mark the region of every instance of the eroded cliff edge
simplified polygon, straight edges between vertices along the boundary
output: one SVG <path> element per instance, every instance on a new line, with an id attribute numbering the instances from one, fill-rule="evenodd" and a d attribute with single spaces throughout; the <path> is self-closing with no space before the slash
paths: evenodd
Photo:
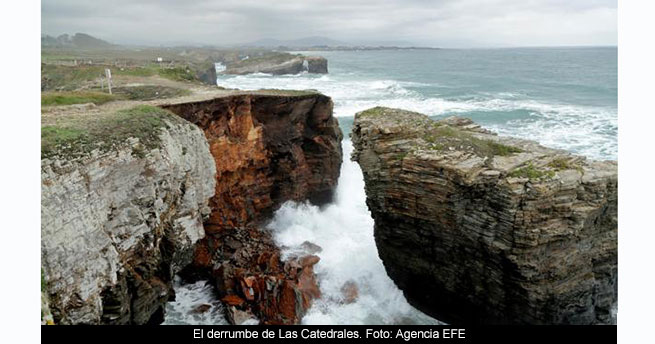
<path id="1" fill-rule="evenodd" d="M 213 94 L 153 102 L 149 105 L 112 104 L 102 107 L 65 107 L 42 116 L 42 290 L 56 324 L 149 324 L 162 322 L 165 303 L 174 297 L 172 278 L 178 272 L 189 278 L 211 278 L 226 307 L 227 317 L 233 324 L 251 320 L 266 323 L 297 323 L 314 298 L 320 296 L 313 269 L 319 258 L 308 253 L 282 261 L 270 234 L 260 227 L 285 200 L 309 200 L 320 204 L 330 200 L 340 172 L 342 134 L 334 117 L 330 98 L 314 92 L 282 91 L 260 91 Z"/>
<path id="2" fill-rule="evenodd" d="M 298 322 L 313 299 L 321 296 L 312 271 L 319 258 L 310 254 L 282 261 L 269 233 L 261 229 L 262 225 L 283 202 L 290 200 L 309 200 L 316 204 L 330 202 L 338 180 L 342 158 L 341 142 L 342 134 L 337 121 L 332 115 L 333 104 L 329 97 L 313 92 L 285 92 L 273 94 L 256 94 L 225 97 L 204 101 L 163 106 L 204 130 L 216 163 L 217 179 L 215 196 L 210 200 L 211 213 L 205 224 L 206 237 L 198 244 L 193 265 L 185 273 L 185 277 L 210 276 L 228 309 L 228 321 L 239 324 L 252 318 L 267 324 L 290 324 Z"/>
<path id="3" fill-rule="evenodd" d="M 497 136 L 466 119 L 456 117 L 434 122 L 424 115 L 399 109 L 375 108 L 357 114 L 352 133 L 354 148 L 353 159 L 359 163 L 364 174 L 368 206 L 375 221 L 375 239 L 387 272 L 414 306 L 441 320 L 452 323 L 549 324 L 586 324 L 611 323 L 617 300 L 617 163 L 609 161 L 593 161 L 561 151 L 545 148 L 534 142 Z"/>

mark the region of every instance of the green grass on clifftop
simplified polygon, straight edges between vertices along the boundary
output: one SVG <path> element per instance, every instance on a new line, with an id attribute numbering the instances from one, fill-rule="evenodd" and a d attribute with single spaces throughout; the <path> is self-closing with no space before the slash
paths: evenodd
<path id="1" fill-rule="evenodd" d="M 528 163 L 528 165 L 514 170 L 507 175 L 510 177 L 519 178 L 538 179 L 543 177 L 547 177 L 551 178 L 555 176 L 555 171 L 551 170 L 546 170 L 535 167 L 532 163 Z"/>
<path id="2" fill-rule="evenodd" d="M 118 87 L 113 89 L 114 94 L 120 95 L 129 100 L 149 100 L 170 98 L 190 95 L 191 91 L 184 89 L 170 87 L 157 85 L 142 85 L 140 86 Z"/>
<path id="3" fill-rule="evenodd" d="M 89 103 L 100 105 L 113 100 L 121 99 L 121 97 L 116 95 L 111 95 L 107 93 L 87 91 L 80 91 L 76 92 L 45 92 L 41 94 L 41 106 L 62 105 L 67 105 Z"/>
<path id="4" fill-rule="evenodd" d="M 411 137 L 418 136 L 424 143 L 419 140 L 415 149 L 434 151 L 454 150 L 471 152 L 482 157 L 506 156 L 522 152 L 520 148 L 498 142 L 492 139 L 480 138 L 473 132 L 430 119 L 426 115 L 406 110 L 382 107 L 375 107 L 356 113 L 356 119 L 373 122 L 377 127 L 404 133 Z"/>
<path id="5" fill-rule="evenodd" d="M 157 64 L 145 64 L 140 66 L 122 67 L 113 67 L 101 65 L 81 65 L 73 66 L 49 64 L 42 64 L 41 69 L 42 90 L 48 90 L 69 91 L 85 87 L 100 87 L 105 74 L 105 68 L 110 68 L 111 72 L 113 76 L 123 76 L 144 77 L 157 76 L 176 81 L 200 82 L 197 76 L 197 70 L 192 67 L 182 65 L 166 66 L 161 66 Z"/>
<path id="6" fill-rule="evenodd" d="M 161 128 L 166 126 L 164 119 L 182 121 L 179 117 L 161 108 L 145 105 L 141 105 L 109 114 L 58 118 L 56 125 L 46 125 L 41 128 L 41 157 L 46 158 L 57 156 L 68 158 L 72 158 L 83 155 L 97 149 L 103 152 L 125 144 L 128 138 L 138 138 L 140 145 L 133 150 L 133 154 L 144 155 L 146 151 L 158 147 L 160 142 L 159 136 Z"/>
<path id="7" fill-rule="evenodd" d="M 478 138 L 467 132 L 445 125 L 440 125 L 436 122 L 432 129 L 426 132 L 424 140 L 430 143 L 435 150 L 440 150 L 451 147 L 473 151 L 476 155 L 489 157 L 498 156 L 507 156 L 516 153 L 522 152 L 522 150 L 516 147 L 507 145 L 490 140 Z"/>

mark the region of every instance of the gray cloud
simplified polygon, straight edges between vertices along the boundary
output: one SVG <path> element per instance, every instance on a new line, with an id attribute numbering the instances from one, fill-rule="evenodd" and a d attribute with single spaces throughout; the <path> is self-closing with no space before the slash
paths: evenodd
<path id="1" fill-rule="evenodd" d="M 408 41 L 420 45 L 448 47 L 500 46 L 595 45 L 617 45 L 617 5 L 615 0 L 398 0 L 313 0 L 274 1 L 236 0 L 116 0 L 99 2 L 84 0 L 42 0 L 42 32 L 53 35 L 64 33 L 85 32 L 115 43 L 150 44 L 165 44 L 185 42 L 218 45 L 228 45 L 248 42 L 263 38 L 295 39 L 307 36 L 323 36 L 349 42 L 376 41 Z"/>

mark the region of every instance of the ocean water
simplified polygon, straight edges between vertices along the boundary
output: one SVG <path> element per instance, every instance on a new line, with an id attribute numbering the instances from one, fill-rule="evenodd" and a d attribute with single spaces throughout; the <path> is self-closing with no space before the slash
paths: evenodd
<path id="1" fill-rule="evenodd" d="M 321 260 L 315 267 L 323 297 L 316 301 L 302 321 L 307 324 L 425 324 L 438 322 L 409 306 L 401 292 L 387 275 L 378 256 L 373 236 L 373 222 L 366 206 L 363 179 L 358 165 L 349 160 L 352 145 L 348 137 L 355 112 L 376 106 L 396 107 L 424 113 L 437 119 L 452 115 L 465 116 L 498 133 L 535 140 L 547 146 L 563 149 L 595 159 L 617 160 L 617 49 L 612 47 L 593 48 L 531 48 L 509 49 L 360 51 L 304 52 L 326 57 L 329 62 L 329 75 L 308 74 L 276 76 L 261 74 L 241 76 L 218 76 L 218 86 L 251 90 L 263 88 L 288 89 L 315 89 L 331 97 L 334 102 L 334 111 L 344 132 L 344 159 L 335 202 L 321 208 L 304 203 L 288 202 L 277 211 L 267 228 L 272 231 L 278 244 L 288 247 L 286 253 L 291 252 L 306 240 L 322 247 Z M 358 297 L 354 303 L 344 303 L 341 288 L 347 282 L 357 284 Z M 183 305 L 170 303 L 168 315 L 184 313 Z M 215 324 L 223 321 L 220 312 L 215 312 L 215 318 L 201 319 Z M 189 298 L 204 298 L 209 289 L 190 288 L 203 295 Z M 179 285 L 178 289 L 188 291 L 189 286 Z M 173 321 L 185 322 L 175 315 Z"/>

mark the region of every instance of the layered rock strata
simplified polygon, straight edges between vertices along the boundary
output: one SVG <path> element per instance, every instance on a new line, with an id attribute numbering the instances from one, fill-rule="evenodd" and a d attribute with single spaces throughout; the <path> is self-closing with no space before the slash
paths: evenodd
<path id="1" fill-rule="evenodd" d="M 195 243 L 204 236 L 203 215 L 209 215 L 208 201 L 215 191 L 215 166 L 206 139 L 200 129 L 173 115 L 163 116 L 163 126 L 157 130 L 157 146 L 147 150 L 137 138 L 131 138 L 107 151 L 96 150 L 74 158 L 63 155 L 52 155 L 42 160 L 41 243 L 43 278 L 42 283 L 55 324 L 145 324 L 162 322 L 164 305 L 172 294 L 172 276 L 192 261 Z"/>
<path id="2" fill-rule="evenodd" d="M 588 324 L 611 323 L 617 299 L 617 163 L 610 161 L 593 161 L 558 150 L 545 148 L 534 142 L 498 136 L 465 119 L 455 117 L 435 122 L 424 115 L 399 109 L 375 108 L 357 114 L 351 136 L 355 149 L 353 159 L 359 163 L 364 174 L 368 206 L 375 221 L 375 240 L 386 269 L 412 305 L 444 321 L 453 323 L 516 324 Z"/>
<path id="3" fill-rule="evenodd" d="M 290 200 L 310 200 L 318 204 L 328 202 L 331 198 L 340 173 L 342 134 L 337 121 L 332 115 L 332 103 L 329 97 L 310 92 L 283 93 L 277 94 L 251 94 L 223 97 L 201 102 L 165 105 L 164 107 L 203 129 L 216 165 L 216 194 L 210 201 L 211 213 L 204 225 L 207 236 L 198 244 L 193 265 L 187 271 L 186 276 L 208 275 L 214 280 L 218 291 L 228 309 L 228 320 L 235 324 L 254 317 L 267 324 L 286 324 L 297 323 L 314 298 L 319 296 L 312 268 L 319 258 L 311 255 L 281 262 L 279 249 L 273 244 L 270 234 L 261 229 L 262 225 L 283 202 Z"/>

